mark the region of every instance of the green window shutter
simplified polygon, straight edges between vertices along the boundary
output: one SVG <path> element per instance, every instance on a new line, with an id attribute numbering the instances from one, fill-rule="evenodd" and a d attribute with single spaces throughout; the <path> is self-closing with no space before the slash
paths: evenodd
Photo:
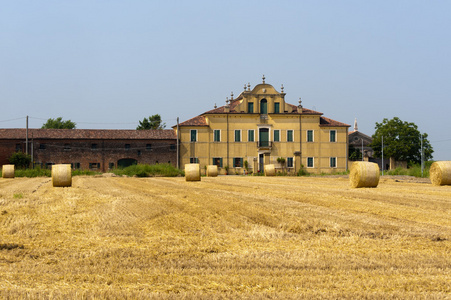
<path id="1" fill-rule="evenodd" d="M 253 113 L 254 111 L 254 104 L 253 102 L 249 102 L 248 105 L 248 113 Z"/>
<path id="2" fill-rule="evenodd" d="M 219 142 L 220 140 L 220 130 L 214 130 L 214 140 L 215 142 Z"/>
<path id="3" fill-rule="evenodd" d="M 280 103 L 276 102 L 275 104 L 274 102 L 274 113 L 280 113 Z"/>
<path id="4" fill-rule="evenodd" d="M 235 142 L 240 142 L 241 140 L 241 131 L 239 130 L 235 130 Z"/>
<path id="5" fill-rule="evenodd" d="M 191 142 L 193 142 L 197 141 L 197 131 L 195 130 L 191 130 Z"/>
<path id="6" fill-rule="evenodd" d="M 223 165 L 223 158 L 220 158 L 220 166 L 222 169 Z"/>
<path id="7" fill-rule="evenodd" d="M 267 114 L 267 101 L 266 99 L 262 99 L 260 102 L 260 113 L 263 114 Z"/>
<path id="8" fill-rule="evenodd" d="M 289 142 L 293 142 L 293 130 L 288 130 L 287 133 L 287 141 Z"/>
<path id="9" fill-rule="evenodd" d="M 243 158 L 240 158 L 240 167 L 243 167 Z"/>
<path id="10" fill-rule="evenodd" d="M 254 142 L 254 130 L 248 130 L 248 141 L 250 142 Z"/>
<path id="11" fill-rule="evenodd" d="M 313 142 L 313 132 L 312 130 L 308 130 L 307 133 L 307 142 Z"/>
<path id="12" fill-rule="evenodd" d="M 275 142 L 279 142 L 280 140 L 280 130 L 274 130 L 274 140 Z"/>
<path id="13" fill-rule="evenodd" d="M 336 140 L 336 132 L 335 130 L 331 130 L 330 133 L 330 142 L 335 142 Z"/>
<path id="14" fill-rule="evenodd" d="M 307 167 L 312 167 L 314 166 L 313 162 L 314 163 L 313 157 L 308 157 L 307 162 Z"/>

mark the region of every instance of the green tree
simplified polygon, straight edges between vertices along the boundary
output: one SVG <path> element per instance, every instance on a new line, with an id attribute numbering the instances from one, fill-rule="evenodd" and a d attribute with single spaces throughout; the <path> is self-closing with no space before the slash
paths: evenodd
<path id="1" fill-rule="evenodd" d="M 423 142 L 424 160 L 427 161 L 431 159 L 433 150 L 427 138 L 429 136 L 425 133 L 420 133 L 416 124 L 403 121 L 396 117 L 390 120 L 384 118 L 381 124 L 376 121 L 375 132 L 372 136 L 373 140 L 370 146 L 373 148 L 375 157 L 382 157 L 382 138 L 383 136 L 384 148 L 384 157 L 392 157 L 397 160 L 402 161 L 406 161 L 409 163 L 421 163 L 421 138 L 423 138 Z"/>
<path id="2" fill-rule="evenodd" d="M 76 127 L 76 123 L 69 120 L 63 121 L 61 117 L 59 117 L 55 119 L 49 118 L 46 123 L 43 124 L 41 128 L 44 129 L 75 129 Z"/>
<path id="3" fill-rule="evenodd" d="M 20 151 L 18 152 L 14 152 L 8 159 L 10 163 L 15 165 L 16 168 L 28 168 L 31 162 L 31 156 Z"/>
<path id="4" fill-rule="evenodd" d="M 158 114 L 154 114 L 156 115 L 153 115 L 148 118 L 144 118 L 143 121 L 139 121 L 139 126 L 135 129 L 139 130 L 143 130 L 156 129 L 160 130 L 165 128 L 167 124 L 163 123 L 162 124 L 161 116 Z"/>

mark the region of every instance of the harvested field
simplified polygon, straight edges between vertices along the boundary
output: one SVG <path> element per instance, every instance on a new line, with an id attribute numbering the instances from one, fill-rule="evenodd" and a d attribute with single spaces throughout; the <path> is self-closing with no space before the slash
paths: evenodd
<path id="1" fill-rule="evenodd" d="M 0 179 L 0 298 L 77 298 L 81 299 L 148 298 L 162 299 L 189 298 L 213 299 L 232 298 L 297 299 L 301 298 L 440 299 L 451 298 L 451 186 L 433 186 L 425 180 L 382 176 L 377 188 L 352 189 L 348 177 L 264 177 L 234 176 L 204 177 L 200 182 L 186 182 L 184 178 L 153 178 L 85 177 L 73 177 L 72 188 L 53 188 L 50 178 L 28 178 Z"/>

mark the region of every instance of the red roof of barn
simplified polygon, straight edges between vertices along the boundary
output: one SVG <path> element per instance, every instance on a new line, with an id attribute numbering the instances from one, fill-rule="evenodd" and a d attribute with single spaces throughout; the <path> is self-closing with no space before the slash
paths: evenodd
<path id="1" fill-rule="evenodd" d="M 108 139 L 112 140 L 117 139 L 141 139 L 145 140 L 150 139 L 176 139 L 176 134 L 172 129 L 166 130 L 126 130 L 92 129 L 28 129 L 28 135 L 29 139 L 33 138 L 38 139 Z M 0 139 L 26 139 L 26 129 L 0 129 Z"/>

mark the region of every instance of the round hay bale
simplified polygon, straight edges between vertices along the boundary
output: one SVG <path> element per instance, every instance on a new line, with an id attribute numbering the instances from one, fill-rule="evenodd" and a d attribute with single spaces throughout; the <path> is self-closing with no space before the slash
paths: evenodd
<path id="1" fill-rule="evenodd" d="M 200 166 L 199 164 L 185 164 L 185 177 L 186 181 L 201 181 Z"/>
<path id="2" fill-rule="evenodd" d="M 15 165 L 9 164 L 7 165 L 3 165 L 2 168 L 2 178 L 14 178 L 15 176 Z"/>
<path id="3" fill-rule="evenodd" d="M 451 161 L 439 161 L 432 163 L 432 164 L 429 171 L 431 183 L 438 186 L 443 185 L 451 185 Z"/>
<path id="4" fill-rule="evenodd" d="M 276 175 L 275 166 L 274 164 L 268 164 L 270 165 L 265 165 L 264 168 L 265 176 L 274 176 Z"/>
<path id="5" fill-rule="evenodd" d="M 218 169 L 217 165 L 209 165 L 208 164 L 206 173 L 207 177 L 217 177 L 218 175 Z"/>
<path id="6" fill-rule="evenodd" d="M 71 164 L 58 164 L 52 166 L 52 170 L 51 171 L 53 187 L 70 187 L 72 184 Z"/>
<path id="7" fill-rule="evenodd" d="M 375 163 L 367 162 L 361 161 L 363 162 L 354 162 L 351 167 L 350 176 L 349 174 L 350 183 L 351 187 L 355 188 L 366 187 L 377 187 L 379 182 L 380 174 L 379 166 Z"/>

